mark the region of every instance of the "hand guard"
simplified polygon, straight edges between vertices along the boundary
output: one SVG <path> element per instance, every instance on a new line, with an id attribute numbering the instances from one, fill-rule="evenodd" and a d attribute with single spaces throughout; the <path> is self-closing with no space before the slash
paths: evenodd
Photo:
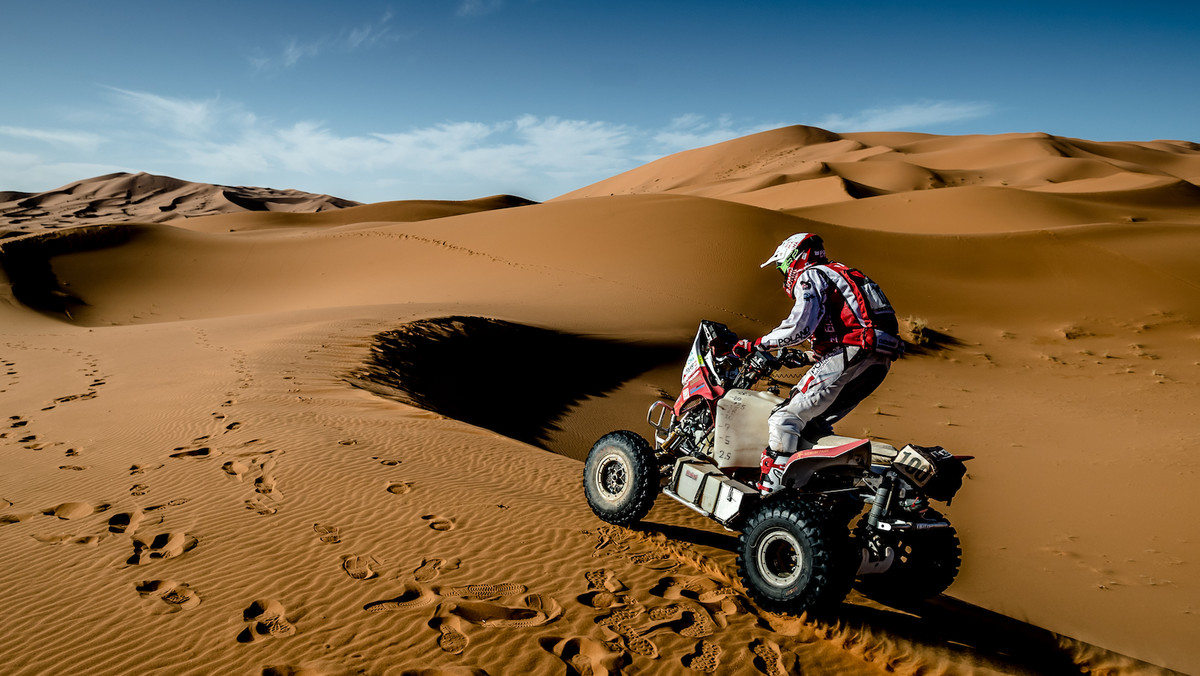
<path id="1" fill-rule="evenodd" d="M 742 358 L 748 357 L 752 351 L 758 347 L 759 343 L 759 339 L 754 340 L 742 339 L 737 342 L 731 350 L 732 354 L 737 357 Z"/>

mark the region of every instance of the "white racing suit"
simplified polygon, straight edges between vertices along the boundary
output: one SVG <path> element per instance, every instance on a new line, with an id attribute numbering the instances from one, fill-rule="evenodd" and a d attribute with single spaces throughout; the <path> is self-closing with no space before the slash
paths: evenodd
<path id="1" fill-rule="evenodd" d="M 894 311 L 879 287 L 862 273 L 838 263 L 829 262 L 809 266 L 800 272 L 792 288 L 795 304 L 789 316 L 776 328 L 756 341 L 763 350 L 791 347 L 807 340 L 811 341 L 817 360 L 801 381 L 794 386 L 787 400 L 775 409 L 769 420 L 769 445 L 763 457 L 764 492 L 775 487 L 771 481 L 781 473 L 770 470 L 780 467 L 797 450 L 802 430 L 811 423 L 827 433 L 833 423 L 845 416 L 883 382 L 892 362 L 902 353 Z"/>

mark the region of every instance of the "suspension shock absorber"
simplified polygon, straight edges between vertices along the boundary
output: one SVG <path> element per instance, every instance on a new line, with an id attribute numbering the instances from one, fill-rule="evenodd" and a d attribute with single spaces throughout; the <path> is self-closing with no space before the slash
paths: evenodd
<path id="1" fill-rule="evenodd" d="M 872 500 L 873 504 L 867 518 L 867 523 L 872 528 L 877 528 L 881 518 L 888 510 L 895 478 L 894 472 L 889 470 L 882 478 L 880 485 L 875 494 Z"/>

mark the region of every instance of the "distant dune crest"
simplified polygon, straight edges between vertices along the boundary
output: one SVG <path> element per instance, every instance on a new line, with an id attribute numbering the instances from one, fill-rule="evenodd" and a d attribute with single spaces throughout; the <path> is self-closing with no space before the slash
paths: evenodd
<path id="1" fill-rule="evenodd" d="M 54 190 L 40 193 L 0 192 L 0 229 L 17 231 L 109 222 L 163 222 L 181 218 L 255 211 L 313 213 L 354 206 L 360 203 L 327 195 L 259 187 L 236 187 L 190 182 L 170 177 L 141 173 L 114 173 L 71 183 Z"/>
<path id="2" fill-rule="evenodd" d="M 724 199 L 851 227 L 930 233 L 993 232 L 1041 228 L 1051 213 L 1053 225 L 1179 220 L 1179 207 L 1200 207 L 1200 145 L 1186 141 L 1100 142 L 1035 133 L 953 136 L 899 132 L 834 133 L 812 127 L 794 126 L 769 131 L 671 155 L 556 198 L 560 200 L 626 194 L 667 193 Z M 1002 217 L 965 221 L 960 217 L 981 194 L 987 203 L 1006 202 Z M 857 203 L 868 198 L 883 199 L 884 213 Z M 994 188 L 992 193 L 971 192 L 982 188 Z"/>

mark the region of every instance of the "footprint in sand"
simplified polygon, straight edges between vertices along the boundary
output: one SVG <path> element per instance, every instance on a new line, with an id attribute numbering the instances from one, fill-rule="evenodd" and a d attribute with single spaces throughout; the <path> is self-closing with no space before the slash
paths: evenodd
<path id="1" fill-rule="evenodd" d="M 650 593 L 669 599 L 690 599 L 698 601 L 703 604 L 718 604 L 725 600 L 738 597 L 738 593 L 734 588 L 704 576 L 672 576 L 662 578 Z"/>
<path id="2" fill-rule="evenodd" d="M 257 496 L 255 496 L 245 501 L 244 504 L 246 508 L 261 515 L 272 515 L 278 512 L 278 508 L 269 504 Z"/>
<path id="3" fill-rule="evenodd" d="M 396 466 L 403 462 L 397 459 L 389 458 L 385 458 L 377 456 L 373 456 L 372 459 L 380 462 L 380 464 L 387 466 Z"/>
<path id="4" fill-rule="evenodd" d="M 52 545 L 68 543 L 92 546 L 96 545 L 103 539 L 103 535 L 89 535 L 79 536 L 68 534 L 33 534 L 32 537 L 39 542 Z"/>
<path id="5" fill-rule="evenodd" d="M 436 578 L 442 570 L 449 571 L 458 569 L 462 561 L 457 558 L 447 560 L 439 558 L 427 558 L 422 560 L 420 566 L 413 571 L 414 579 L 418 582 L 427 582 Z"/>
<path id="6" fill-rule="evenodd" d="M 682 636 L 689 638 L 700 638 L 710 636 L 717 630 L 717 624 L 707 610 L 698 604 L 689 602 L 685 602 L 652 608 L 647 613 L 650 623 L 640 630 L 644 633 L 658 632 L 664 630 L 670 630 Z"/>
<path id="7" fill-rule="evenodd" d="M 136 590 L 143 599 L 153 602 L 152 612 L 163 613 L 170 613 L 193 609 L 199 605 L 201 601 L 200 596 L 186 584 L 177 583 L 170 580 L 151 580 L 142 582 L 136 585 Z"/>
<path id="8" fill-rule="evenodd" d="M 59 470 L 82 471 L 88 468 L 84 466 L 68 465 L 59 466 Z"/>
<path id="9" fill-rule="evenodd" d="M 135 537 L 133 541 L 134 553 L 127 561 L 127 565 L 143 565 L 158 560 L 176 558 L 194 549 L 198 543 L 197 538 L 188 534 L 180 532 L 169 532 L 156 535 L 149 539 Z"/>
<path id="10" fill-rule="evenodd" d="M 595 534 L 599 540 L 592 555 L 594 559 L 609 556 L 623 556 L 631 562 L 654 570 L 665 571 L 673 570 L 681 565 L 680 561 L 674 558 L 668 553 L 650 545 L 648 549 L 633 551 L 632 546 L 639 538 L 629 530 L 615 526 L 605 526 L 593 531 L 584 531 L 585 534 Z"/>
<path id="11" fill-rule="evenodd" d="M 377 574 L 372 566 L 379 567 L 380 565 L 377 559 L 372 556 L 348 555 L 343 555 L 342 560 L 341 567 L 351 578 L 359 580 L 365 580 L 377 577 Z"/>
<path id="12" fill-rule="evenodd" d="M 646 608 L 635 600 L 623 607 L 615 609 L 608 615 L 597 619 L 596 623 L 606 637 L 619 645 L 623 645 L 628 651 L 636 655 L 656 660 L 659 654 L 657 646 L 634 625 L 645 614 Z"/>
<path id="13" fill-rule="evenodd" d="M 109 532 L 120 534 L 133 534 L 141 524 L 145 516 L 140 510 L 132 512 L 120 513 L 115 515 L 110 518 L 108 524 Z"/>
<path id="14" fill-rule="evenodd" d="M 463 586 L 440 588 L 437 592 L 442 596 L 486 601 L 497 599 L 501 597 L 525 593 L 528 589 L 525 585 L 517 583 L 500 583 L 488 584 L 474 584 Z"/>
<path id="15" fill-rule="evenodd" d="M 130 495 L 135 497 L 144 496 L 148 492 L 149 488 L 146 484 L 135 484 L 129 489 Z"/>
<path id="16" fill-rule="evenodd" d="M 291 636 L 296 633 L 296 629 L 286 617 L 286 611 L 283 605 L 276 600 L 255 600 L 243 613 L 243 618 L 247 625 L 237 636 L 237 641 L 241 643 L 248 643 L 268 638 L 281 638 Z"/>
<path id="17" fill-rule="evenodd" d="M 444 602 L 438 609 L 443 613 L 449 613 L 477 626 L 509 628 L 529 628 L 541 626 L 552 622 L 562 615 L 564 609 L 553 598 L 535 593 L 522 596 L 514 606 L 472 601 Z"/>
<path id="18" fill-rule="evenodd" d="M 541 643 L 544 648 L 564 661 L 575 674 L 591 676 L 610 676 L 623 673 L 629 656 L 622 650 L 612 651 L 604 644 L 585 637 L 575 637 L 556 641 L 552 638 L 542 639 Z"/>
<path id="19" fill-rule="evenodd" d="M 702 673 L 710 674 L 716 672 L 720 665 L 720 657 L 722 653 L 722 649 L 719 645 L 701 640 L 697 646 L 697 653 L 684 659 L 684 665 L 693 670 Z"/>
<path id="20" fill-rule="evenodd" d="M 439 606 L 434 618 L 430 620 L 429 625 L 439 632 L 438 645 L 443 651 L 453 654 L 461 654 L 469 644 L 469 640 L 463 631 L 461 619 L 455 615 L 448 612 L 443 612 L 443 607 Z"/>
<path id="21" fill-rule="evenodd" d="M 244 474 L 249 471 L 249 467 L 243 463 L 237 460 L 232 460 L 224 463 L 222 469 L 225 473 L 240 481 L 242 480 Z"/>
<path id="22" fill-rule="evenodd" d="M 254 481 L 254 491 L 263 495 L 272 495 L 276 490 L 276 482 L 273 476 L 265 473 Z"/>
<path id="23" fill-rule="evenodd" d="M 169 457 L 176 458 L 206 458 L 220 454 L 208 447 L 202 447 L 200 448 L 190 450 L 176 449 L 179 452 L 171 453 Z"/>
<path id="24" fill-rule="evenodd" d="M 662 578 L 651 591 L 652 594 L 671 600 L 684 602 L 676 605 L 686 608 L 693 607 L 692 618 L 693 626 L 679 631 L 682 635 L 697 638 L 709 635 L 712 624 L 722 629 L 728 625 L 728 617 L 745 612 L 741 597 L 735 589 L 705 576 L 678 576 Z"/>
<path id="25" fill-rule="evenodd" d="M 434 592 L 420 583 L 405 583 L 401 594 L 391 599 L 376 601 L 364 605 L 363 609 L 368 612 L 376 613 L 423 607 L 433 604 L 439 598 Z"/>
<path id="26" fill-rule="evenodd" d="M 319 536 L 320 540 L 323 544 L 335 544 L 340 543 L 340 529 L 336 526 L 323 525 L 318 523 L 313 526 L 314 532 Z"/>
<path id="27" fill-rule="evenodd" d="M 413 482 L 397 481 L 395 482 L 388 482 L 385 489 L 390 493 L 398 495 L 402 495 L 410 493 L 413 487 Z"/>
<path id="28" fill-rule="evenodd" d="M 65 520 L 80 518 L 105 511 L 111 507 L 111 505 L 105 504 L 94 505 L 86 502 L 69 502 L 44 510 L 42 514 L 54 516 L 60 519 Z"/>
<path id="29" fill-rule="evenodd" d="M 448 531 L 453 530 L 456 526 L 456 520 L 453 518 L 434 515 L 423 515 L 421 519 L 428 521 L 431 528 L 438 531 Z"/>
<path id="30" fill-rule="evenodd" d="M 578 602 L 596 609 L 605 609 L 624 604 L 626 598 L 616 593 L 627 590 L 624 584 L 617 580 L 614 573 L 606 569 L 587 572 L 584 576 L 588 583 L 588 592 L 578 597 Z"/>
<path id="31" fill-rule="evenodd" d="M 751 643 L 751 649 L 755 656 L 754 664 L 760 671 L 768 676 L 787 676 L 789 672 L 783 660 L 782 650 L 778 644 L 770 640 L 760 639 Z"/>

